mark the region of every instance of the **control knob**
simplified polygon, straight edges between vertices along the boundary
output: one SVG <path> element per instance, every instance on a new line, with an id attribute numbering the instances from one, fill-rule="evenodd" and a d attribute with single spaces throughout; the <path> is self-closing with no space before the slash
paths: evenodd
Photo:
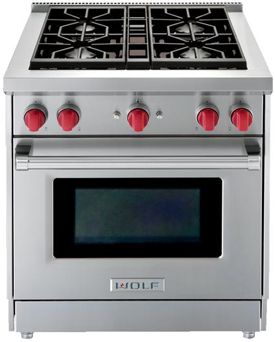
<path id="1" fill-rule="evenodd" d="M 46 115 L 44 110 L 40 108 L 33 107 L 26 111 L 24 118 L 25 125 L 27 126 L 30 131 L 34 132 L 39 130 L 44 124 L 46 120 Z"/>
<path id="2" fill-rule="evenodd" d="M 207 131 L 211 131 L 215 129 L 216 125 L 218 124 L 219 116 L 217 111 L 212 108 L 204 108 L 199 111 L 197 118 L 198 123 Z"/>
<path id="3" fill-rule="evenodd" d="M 253 119 L 253 116 L 251 112 L 246 108 L 238 108 L 234 110 L 231 115 L 231 120 L 234 126 L 240 131 L 247 131 L 252 123 Z"/>
<path id="4" fill-rule="evenodd" d="M 144 109 L 140 108 L 136 107 L 138 108 L 134 108 L 129 111 L 127 119 L 130 125 L 133 129 L 134 131 L 139 132 L 143 131 L 144 129 L 147 125 L 149 121 L 149 116 L 148 112 Z"/>
<path id="5" fill-rule="evenodd" d="M 62 109 L 58 112 L 57 119 L 59 124 L 65 132 L 66 131 L 72 131 L 73 128 L 78 124 L 79 120 L 79 115 L 77 111 L 77 110 L 67 107 Z"/>

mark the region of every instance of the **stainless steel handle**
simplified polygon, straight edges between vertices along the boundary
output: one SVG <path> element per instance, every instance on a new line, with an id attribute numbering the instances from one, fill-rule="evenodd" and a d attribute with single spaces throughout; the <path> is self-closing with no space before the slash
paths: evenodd
<path id="1" fill-rule="evenodd" d="M 165 157 L 156 157 L 152 156 L 148 157 L 109 157 L 73 156 L 68 157 L 60 156 L 33 156 L 21 154 L 16 154 L 16 170 L 30 170 L 53 169 L 238 169 L 259 170 L 261 166 L 261 157 L 258 155 L 236 156 L 187 156 Z"/>

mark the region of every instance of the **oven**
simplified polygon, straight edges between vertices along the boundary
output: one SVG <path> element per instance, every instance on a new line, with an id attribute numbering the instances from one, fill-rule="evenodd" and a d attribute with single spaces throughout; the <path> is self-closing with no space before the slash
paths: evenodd
<path id="1" fill-rule="evenodd" d="M 16 138 L 14 145 L 14 174 L 13 178 L 14 218 L 14 300 L 230 300 L 260 300 L 262 291 L 261 274 L 262 233 L 259 227 L 262 223 L 262 138 L 225 137 L 201 138 L 97 138 L 42 138 Z"/>

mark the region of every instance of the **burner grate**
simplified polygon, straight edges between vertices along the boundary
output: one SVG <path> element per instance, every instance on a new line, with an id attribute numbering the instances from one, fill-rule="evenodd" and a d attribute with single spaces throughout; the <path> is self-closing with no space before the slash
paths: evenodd
<path id="1" fill-rule="evenodd" d="M 208 69 L 229 68 L 246 69 L 246 63 L 224 8 L 188 8 L 176 7 L 172 8 L 154 7 L 149 7 L 149 13 L 151 34 L 152 67 L 153 69 L 166 68 L 193 68 Z"/>
<path id="2" fill-rule="evenodd" d="M 67 6 L 50 8 L 41 35 L 30 64 L 30 69 L 151 69 L 232 69 L 246 69 L 246 62 L 224 7 L 172 6 L 149 6 L 101 6 L 85 7 Z"/>
<path id="3" fill-rule="evenodd" d="M 41 37 L 35 53 L 30 65 L 30 69 L 79 69 L 83 68 L 86 69 L 93 68 L 98 69 L 111 67 L 117 69 L 124 68 L 125 62 L 126 17 L 126 9 L 123 7 L 102 7 L 80 8 L 72 8 L 65 7 L 50 9 L 48 17 L 45 23 Z"/>

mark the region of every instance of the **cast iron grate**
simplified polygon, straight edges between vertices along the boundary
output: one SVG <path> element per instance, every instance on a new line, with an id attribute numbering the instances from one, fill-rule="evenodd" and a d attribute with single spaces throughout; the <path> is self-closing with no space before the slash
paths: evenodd
<path id="1" fill-rule="evenodd" d="M 172 8 L 154 7 L 149 7 L 150 28 L 152 59 L 152 68 L 204 68 L 208 69 L 229 68 L 246 69 L 246 63 L 224 8 L 192 8 L 176 7 Z"/>
<path id="2" fill-rule="evenodd" d="M 111 67 L 115 69 L 119 69 L 124 68 L 125 62 L 126 18 L 126 7 L 88 7 L 90 8 L 65 7 L 61 8 L 51 8 L 49 12 L 38 44 L 30 65 L 30 69 L 47 69 L 51 68 L 62 69 L 88 69 L 90 68 L 99 69 Z"/>
<path id="3" fill-rule="evenodd" d="M 224 7 L 172 6 L 144 6 L 102 6 L 80 7 L 74 6 L 52 7 L 49 11 L 37 45 L 30 63 L 30 69 L 187 69 L 246 69 L 246 62 Z"/>

